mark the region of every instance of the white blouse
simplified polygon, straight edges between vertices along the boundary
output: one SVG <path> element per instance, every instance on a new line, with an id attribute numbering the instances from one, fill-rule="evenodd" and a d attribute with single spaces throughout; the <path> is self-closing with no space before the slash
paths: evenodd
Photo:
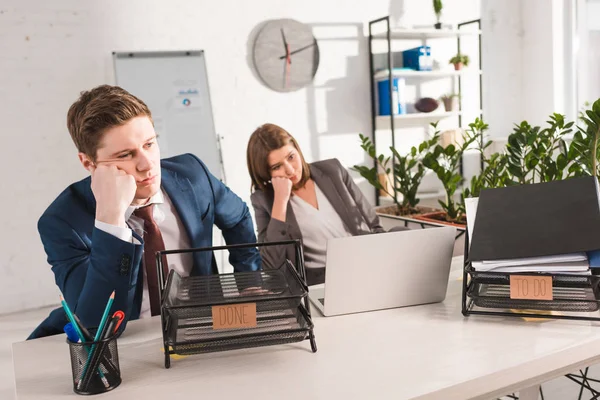
<path id="1" fill-rule="evenodd" d="M 348 237 L 352 235 L 329 201 L 315 182 L 315 187 L 318 209 L 315 208 L 304 200 L 297 196 L 292 195 L 290 202 L 301 232 L 303 245 L 305 264 L 305 268 L 321 268 L 325 267 L 326 260 L 327 240 L 334 238 Z"/>

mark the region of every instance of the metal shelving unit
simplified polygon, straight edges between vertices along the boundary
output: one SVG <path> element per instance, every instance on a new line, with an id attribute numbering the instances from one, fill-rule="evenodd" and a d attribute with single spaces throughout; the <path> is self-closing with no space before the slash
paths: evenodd
<path id="1" fill-rule="evenodd" d="M 480 67 L 481 65 L 481 20 L 475 20 L 464 22 L 457 25 L 457 29 L 409 29 L 395 30 L 391 28 L 390 17 L 386 16 L 369 22 L 370 91 L 371 100 L 372 134 L 372 140 L 377 149 L 377 136 L 379 131 L 384 130 L 391 131 L 391 146 L 396 147 L 395 134 L 397 128 L 413 127 L 453 117 L 458 117 L 458 128 L 462 127 L 464 110 L 462 108 L 462 101 L 459 101 L 459 107 L 458 111 L 424 113 L 394 114 L 391 109 L 390 115 L 378 115 L 377 110 L 376 85 L 375 81 L 376 77 L 373 47 L 376 41 L 386 41 L 387 47 L 387 75 L 390 83 L 388 96 L 390 105 L 393 105 L 393 87 L 392 83 L 394 77 L 406 77 L 424 79 L 438 79 L 449 78 L 458 80 L 458 94 L 462 97 L 462 87 L 461 80 L 467 75 L 479 74 L 479 107 L 476 111 L 481 117 L 482 113 L 482 71 L 415 71 L 411 70 L 399 71 L 394 71 L 392 47 L 392 41 L 399 40 L 421 40 L 424 46 L 430 40 L 446 38 L 456 38 L 457 52 L 461 51 L 461 38 L 468 36 L 477 36 L 479 48 L 478 55 Z M 462 29 L 477 23 L 477 30 Z M 377 188 L 375 190 L 376 205 L 380 204 Z M 386 28 L 382 31 L 376 29 L 382 25 Z M 392 161 L 395 165 L 395 160 L 393 156 Z"/>

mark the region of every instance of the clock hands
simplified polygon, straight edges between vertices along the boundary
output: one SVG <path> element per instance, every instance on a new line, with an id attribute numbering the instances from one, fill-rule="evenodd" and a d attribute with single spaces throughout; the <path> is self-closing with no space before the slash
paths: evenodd
<path id="1" fill-rule="evenodd" d="M 291 59 L 290 57 L 291 53 L 290 52 L 290 47 L 288 43 L 287 42 L 283 27 L 282 29 L 281 27 L 280 29 L 283 41 L 284 47 L 284 49 L 286 53 L 287 54 L 279 59 L 283 59 L 286 58 L 287 63 L 291 63 Z"/>
<path id="2" fill-rule="evenodd" d="M 287 51 L 286 50 L 286 55 L 280 57 L 280 59 L 288 58 L 292 55 L 307 49 L 316 45 L 316 42 L 314 42 L 310 44 L 301 48 L 295 50 L 291 52 Z M 290 46 L 288 45 L 287 45 L 288 47 Z"/>
<path id="3" fill-rule="evenodd" d="M 283 57 L 281 59 L 285 58 L 286 60 L 284 68 L 284 87 L 287 88 L 289 83 L 289 78 L 291 65 L 290 48 L 288 43 L 287 42 L 283 28 L 280 28 L 280 29 L 282 36 L 284 46 L 286 53 L 287 54 Z"/>

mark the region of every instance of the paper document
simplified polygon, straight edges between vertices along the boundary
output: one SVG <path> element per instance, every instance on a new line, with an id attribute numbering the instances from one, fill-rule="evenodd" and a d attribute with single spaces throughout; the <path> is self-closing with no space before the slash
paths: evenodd
<path id="1" fill-rule="evenodd" d="M 538 264 L 549 264 L 562 263 L 587 261 L 588 259 L 586 253 L 570 253 L 572 254 L 566 254 L 549 256 L 533 257 L 513 259 L 491 260 L 472 262 L 474 268 L 478 267 L 485 268 L 490 268 L 510 266 L 516 266 Z"/>
<path id="2" fill-rule="evenodd" d="M 566 273 L 585 272 L 589 272 L 589 266 L 587 261 L 581 261 L 577 262 L 558 263 L 544 264 L 545 263 L 538 264 L 511 266 L 502 266 L 489 269 L 476 269 L 477 271 L 494 272 L 506 272 L 510 273 L 525 272 L 547 272 L 558 273 L 562 272 Z"/>
<path id="3" fill-rule="evenodd" d="M 468 232 L 469 242 L 470 244 L 472 242 L 473 234 L 473 229 L 475 222 L 476 215 L 478 203 L 479 198 L 465 198 L 465 207 L 467 222 L 467 228 Z"/>

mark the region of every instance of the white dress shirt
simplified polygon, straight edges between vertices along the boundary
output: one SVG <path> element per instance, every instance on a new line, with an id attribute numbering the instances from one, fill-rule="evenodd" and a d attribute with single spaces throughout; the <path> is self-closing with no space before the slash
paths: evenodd
<path id="1" fill-rule="evenodd" d="M 154 195 L 146 205 L 155 204 L 153 212 L 153 217 L 159 228 L 165 245 L 165 249 L 183 249 L 190 248 L 190 242 L 186 231 L 172 203 L 166 194 L 161 190 Z M 129 228 L 124 228 L 95 220 L 95 227 L 120 239 L 129 242 L 137 242 L 132 233 L 132 229 L 143 238 L 144 229 L 143 231 L 144 221 L 140 218 L 132 214 L 138 206 L 129 206 L 125 214 L 125 219 Z M 189 276 L 193 265 L 193 260 L 192 253 L 183 253 L 179 254 L 173 254 L 166 256 L 169 270 L 173 269 L 182 276 Z M 151 314 L 144 257 L 142 257 L 142 263 L 144 278 L 143 280 L 144 284 L 140 318 L 150 317 Z M 153 264 L 150 268 L 157 268 Z"/>

